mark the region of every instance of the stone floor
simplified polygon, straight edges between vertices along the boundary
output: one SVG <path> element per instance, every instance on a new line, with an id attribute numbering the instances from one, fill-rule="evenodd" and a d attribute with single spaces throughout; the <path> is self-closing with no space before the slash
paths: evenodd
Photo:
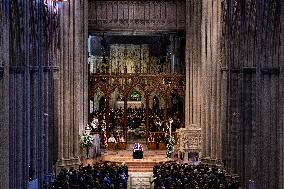
<path id="1" fill-rule="evenodd" d="M 154 188 L 152 183 L 151 182 L 153 179 L 153 173 L 151 172 L 129 172 L 129 175 L 127 188 L 130 189 L 150 189 Z"/>
<path id="2" fill-rule="evenodd" d="M 92 164 L 97 161 L 108 161 L 121 163 L 125 163 L 128 167 L 129 172 L 128 185 L 127 189 L 150 189 L 154 188 L 151 182 L 153 179 L 153 167 L 156 163 L 168 161 L 173 160 L 170 158 L 166 158 L 166 150 L 149 150 L 144 145 L 143 159 L 132 159 L 132 145 L 128 145 L 126 150 L 106 150 L 102 151 L 101 156 L 96 158 L 88 159 L 83 161 L 83 164 Z"/>

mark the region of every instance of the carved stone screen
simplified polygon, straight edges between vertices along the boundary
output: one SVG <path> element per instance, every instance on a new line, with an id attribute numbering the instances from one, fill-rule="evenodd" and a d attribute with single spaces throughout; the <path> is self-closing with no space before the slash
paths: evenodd
<path id="1" fill-rule="evenodd" d="M 89 20 L 89 31 L 116 30 L 172 30 L 183 30 L 185 27 L 185 1 L 180 0 L 174 1 L 95 1 L 91 0 L 93 1 L 89 1 L 89 10 L 88 14 Z"/>

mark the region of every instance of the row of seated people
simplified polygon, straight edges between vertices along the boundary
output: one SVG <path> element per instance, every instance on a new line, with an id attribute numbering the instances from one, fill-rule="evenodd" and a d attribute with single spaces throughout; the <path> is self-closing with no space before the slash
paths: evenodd
<path id="1" fill-rule="evenodd" d="M 146 125 L 146 112 L 145 108 L 138 108 L 134 107 L 136 108 L 128 108 L 127 111 L 127 125 L 129 129 L 134 129 L 138 128 L 142 125 Z M 149 112 L 149 127 L 151 131 L 155 132 L 159 132 L 163 131 L 166 126 L 164 122 L 164 109 L 150 109 Z M 124 110 L 120 108 L 121 109 L 111 109 L 109 115 L 109 131 L 112 132 L 117 128 L 123 128 L 125 123 L 124 116 Z M 101 132 L 104 127 L 106 118 L 106 110 L 98 111 L 97 110 L 91 114 L 90 117 L 91 117 L 90 124 L 94 132 Z M 172 125 L 173 130 L 175 131 L 175 129 L 180 127 L 180 122 L 179 115 L 176 113 L 172 115 L 168 114 L 167 113 L 168 117 L 173 117 L 174 121 Z"/>
<path id="2" fill-rule="evenodd" d="M 59 173 L 54 182 L 50 185 L 49 189 L 127 189 L 128 172 L 128 168 L 126 165 L 107 162 L 97 162 L 93 166 L 87 165 L 89 166 L 80 166 L 78 170 L 72 168 L 69 170 L 64 169 Z"/>
<path id="3" fill-rule="evenodd" d="M 211 167 L 211 168 L 207 165 L 203 165 L 193 166 L 186 164 L 181 164 L 172 160 L 171 162 L 161 163 L 158 164 L 153 167 L 153 174 L 154 180 L 152 181 L 154 184 L 154 189 L 214 189 L 238 189 L 239 185 L 237 180 L 233 177 L 228 174 L 225 169 L 219 169 L 216 167 Z"/>
<path id="4" fill-rule="evenodd" d="M 117 137 L 114 137 L 113 133 L 112 135 L 111 133 L 110 138 L 109 136 L 107 143 L 108 141 L 108 150 L 113 150 L 117 149 L 124 150 L 126 149 L 126 143 L 124 138 L 123 135 L 117 135 Z"/>
<path id="5" fill-rule="evenodd" d="M 169 135 L 166 133 L 155 133 L 153 136 L 152 133 L 150 133 L 148 138 L 147 145 L 149 150 L 154 150 L 158 149 L 161 150 L 165 150 L 166 148 L 167 140 L 169 139 Z M 117 137 L 114 137 L 114 136 L 112 133 L 108 139 L 108 149 L 111 150 L 118 149 L 125 150 L 126 148 L 126 144 L 123 135 L 117 135 Z"/>

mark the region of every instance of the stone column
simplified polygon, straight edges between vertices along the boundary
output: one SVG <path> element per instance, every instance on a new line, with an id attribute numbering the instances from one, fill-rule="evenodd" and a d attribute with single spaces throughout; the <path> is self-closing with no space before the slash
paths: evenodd
<path id="1" fill-rule="evenodd" d="M 279 174 L 278 181 L 278 188 L 280 189 L 284 189 L 284 126 L 283 128 L 284 122 L 284 112 L 283 108 L 280 108 L 279 116 L 281 117 L 279 122 L 278 129 L 278 136 L 279 140 L 278 144 L 278 150 L 279 154 L 278 159 L 279 165 L 278 170 Z M 279 96 L 279 106 L 282 107 L 284 106 L 284 73 L 282 68 L 282 71 L 280 75 L 280 83 L 281 83 L 279 87 L 280 87 Z M 280 39 L 281 43 L 280 50 L 280 60 L 284 61 L 284 39 L 283 30 Z M 281 12 L 280 21 L 281 19 L 280 28 L 283 29 L 284 27 L 284 3 L 282 0 L 280 4 L 281 8 Z M 281 66 L 283 69 L 283 64 Z"/>
<path id="2" fill-rule="evenodd" d="M 220 159 L 221 146 L 220 123 L 220 74 L 221 67 L 220 54 L 220 31 L 221 1 L 207 1 L 187 0 L 186 3 L 187 16 L 186 31 L 187 38 L 186 45 L 186 97 L 185 101 L 186 105 L 185 118 L 186 127 L 190 128 L 190 125 L 196 125 L 202 128 L 202 157 L 211 160 L 215 160 Z"/>
<path id="3" fill-rule="evenodd" d="M 9 160 L 10 146 L 9 142 L 10 138 L 9 131 L 10 133 L 9 126 L 9 39 L 9 13 L 8 2 L 2 1 L 0 3 L 0 17 L 2 18 L 0 22 L 0 31 L 2 36 L 0 36 L 0 131 L 1 135 L 0 140 L 0 152 L 1 156 L 0 161 L 0 168 L 3 174 L 0 175 L 0 183 L 1 187 L 9 189 L 9 177 L 10 173 L 9 166 Z"/>
<path id="4" fill-rule="evenodd" d="M 202 48 L 202 43 L 205 38 L 203 37 L 204 32 L 202 32 L 204 20 L 202 12 L 204 10 L 203 7 L 202 1 L 192 0 L 187 0 L 186 3 L 186 61 L 186 85 L 185 108 L 185 128 L 197 127 L 202 127 L 202 156 L 205 157 L 206 153 L 206 140 L 208 143 L 208 137 L 206 134 L 206 124 L 202 121 L 206 121 L 205 116 L 207 115 L 204 111 L 204 105 L 207 105 L 207 103 L 201 103 L 205 100 L 203 95 L 201 95 L 205 92 L 201 89 L 208 89 L 203 86 L 208 82 L 204 80 L 206 77 L 206 72 L 203 72 L 204 64 L 202 61 L 203 56 L 204 48 Z"/>
<path id="5" fill-rule="evenodd" d="M 189 84 L 190 80 L 190 70 L 189 65 L 190 67 L 189 56 L 190 58 L 189 50 L 190 46 L 189 45 L 190 41 L 189 40 L 189 34 L 190 34 L 188 30 L 189 30 L 190 24 L 189 20 L 190 18 L 190 0 L 187 0 L 186 3 L 186 40 L 186 46 L 185 50 L 186 50 L 185 54 L 186 74 L 186 79 L 185 104 L 185 128 L 187 128 L 190 124 L 189 111 L 190 113 L 190 98 L 189 100 L 190 86 Z"/>
<path id="6" fill-rule="evenodd" d="M 227 160 L 227 167 L 231 172 L 239 174 L 241 186 L 247 188 L 249 179 L 255 180 L 256 188 L 283 188 L 283 180 L 278 180 L 283 172 L 283 164 L 279 163 L 284 161 L 274 157 L 280 157 L 279 151 L 283 151 L 282 129 L 279 129 L 279 125 L 283 125 L 283 112 L 278 108 L 283 106 L 283 84 L 283 74 L 280 68 L 282 64 L 283 53 L 281 52 L 283 44 L 279 43 L 283 37 L 280 33 L 281 24 L 280 7 L 280 1 L 223 1 L 222 13 L 224 14 L 222 23 L 223 27 L 224 42 L 221 48 L 228 49 L 222 60 L 226 61 L 223 71 L 224 72 L 223 79 L 229 81 L 221 86 L 228 88 L 226 107 L 227 105 L 226 118 L 222 116 L 223 134 L 223 158 Z M 227 89 L 222 89 L 223 94 Z"/>
<path id="7" fill-rule="evenodd" d="M 59 118 L 58 127 L 58 160 L 57 164 L 58 168 L 63 167 L 68 167 L 72 166 L 75 167 L 79 165 L 79 135 L 82 131 L 84 126 L 87 122 L 88 112 L 88 87 L 86 83 L 88 83 L 88 72 L 86 59 L 87 51 L 86 41 L 87 41 L 86 29 L 84 25 L 86 17 L 85 13 L 86 7 L 85 2 L 72 0 L 71 1 L 64 3 L 60 11 L 60 31 L 61 45 L 58 51 L 59 55 L 58 64 L 60 67 L 59 75 L 55 74 L 55 87 L 58 87 L 59 94 L 54 94 L 57 96 L 60 109 L 55 117 Z"/>

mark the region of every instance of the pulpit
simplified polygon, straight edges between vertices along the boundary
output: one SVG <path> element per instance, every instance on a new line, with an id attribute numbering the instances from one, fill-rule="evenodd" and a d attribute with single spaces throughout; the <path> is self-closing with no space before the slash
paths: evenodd
<path id="1" fill-rule="evenodd" d="M 151 150 L 156 150 L 156 142 L 148 142 L 148 149 Z"/>
<path id="2" fill-rule="evenodd" d="M 108 150 L 115 150 L 116 146 L 116 143 L 112 142 L 108 142 Z"/>
<path id="3" fill-rule="evenodd" d="M 124 142 L 119 142 L 118 145 L 118 149 L 121 150 L 125 150 L 126 148 L 126 143 Z"/>
<path id="4" fill-rule="evenodd" d="M 159 143 L 159 150 L 166 150 L 166 146 L 165 143 Z"/>
<path id="5" fill-rule="evenodd" d="M 186 159 L 190 158 L 188 156 L 189 153 L 198 153 L 198 155 L 201 151 L 201 128 L 196 125 L 191 124 L 190 127 L 186 128 L 181 128 L 177 130 L 177 139 L 178 137 L 177 144 L 177 149 L 179 157 L 180 158 Z M 186 158 L 186 154 L 187 152 L 187 156 Z"/>

